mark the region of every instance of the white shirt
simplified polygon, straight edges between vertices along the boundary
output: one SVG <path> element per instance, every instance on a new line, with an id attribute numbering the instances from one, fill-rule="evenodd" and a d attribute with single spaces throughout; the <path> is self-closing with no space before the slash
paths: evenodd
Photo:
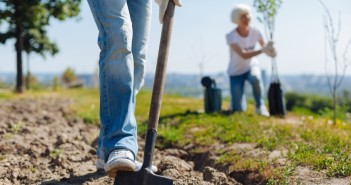
<path id="1" fill-rule="evenodd" d="M 252 66 L 258 65 L 258 61 L 253 57 L 249 59 L 244 59 L 238 54 L 230 47 L 231 44 L 236 44 L 241 48 L 244 50 L 249 51 L 254 51 L 257 43 L 261 38 L 262 40 L 262 35 L 260 31 L 256 28 L 250 27 L 249 29 L 249 33 L 247 37 L 243 37 L 239 35 L 239 34 L 235 29 L 226 35 L 227 44 L 229 45 L 230 50 L 230 60 L 227 72 L 229 76 L 234 76 L 243 74 L 249 71 Z"/>

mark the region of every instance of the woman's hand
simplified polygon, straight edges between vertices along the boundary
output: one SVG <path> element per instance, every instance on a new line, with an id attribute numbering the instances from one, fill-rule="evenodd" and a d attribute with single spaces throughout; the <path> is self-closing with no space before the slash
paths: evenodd
<path id="1" fill-rule="evenodd" d="M 168 4 L 168 2 L 171 0 L 155 0 L 155 1 L 159 6 L 159 20 L 162 25 L 163 23 L 163 18 L 165 14 Z M 173 0 L 174 4 L 179 7 L 183 6 L 182 5 L 181 0 Z"/>
<path id="2" fill-rule="evenodd" d="M 273 45 L 274 45 L 274 42 L 270 41 L 269 43 L 268 41 L 268 44 L 262 48 L 262 52 L 269 56 L 273 58 L 275 58 L 277 54 L 275 49 Z"/>

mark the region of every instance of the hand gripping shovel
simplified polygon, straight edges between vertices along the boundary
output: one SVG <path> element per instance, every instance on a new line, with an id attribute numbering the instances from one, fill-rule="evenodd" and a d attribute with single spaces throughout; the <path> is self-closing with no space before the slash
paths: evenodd
<path id="1" fill-rule="evenodd" d="M 115 180 L 114 185 L 173 185 L 173 180 L 171 179 L 154 174 L 151 169 L 153 156 L 157 133 L 157 129 L 164 87 L 166 68 L 167 61 L 172 29 L 175 6 L 172 0 L 170 0 L 164 17 L 161 37 L 158 56 L 156 72 L 154 81 L 153 90 L 148 122 L 148 129 L 146 135 L 143 164 L 140 170 L 136 172 L 117 172 Z"/>

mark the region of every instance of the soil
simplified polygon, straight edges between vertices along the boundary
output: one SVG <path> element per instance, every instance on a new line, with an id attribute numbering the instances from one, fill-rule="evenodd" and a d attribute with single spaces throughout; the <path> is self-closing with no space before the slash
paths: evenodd
<path id="1" fill-rule="evenodd" d="M 98 126 L 86 124 L 67 108 L 74 102 L 69 99 L 53 96 L 37 98 L 27 98 L 0 102 L 0 184 L 38 184 L 42 185 L 57 184 L 64 185 L 81 184 L 90 185 L 114 184 L 114 179 L 110 178 L 102 171 L 97 171 L 95 165 L 96 159 L 96 141 L 99 131 Z M 265 184 L 267 180 L 257 172 L 245 171 L 232 172 L 228 166 L 220 166 L 214 162 L 218 157 L 216 151 L 239 151 L 248 156 L 267 155 L 268 160 L 279 160 L 282 166 L 287 162 L 285 151 L 274 151 L 268 154 L 260 150 L 255 144 L 245 143 L 228 146 L 221 144 L 215 144 L 209 148 L 202 148 L 193 144 L 182 148 L 155 149 L 154 158 L 154 163 L 158 168 L 157 174 L 174 178 L 174 185 L 212 185 Z M 329 178 L 322 172 L 316 172 L 305 167 L 297 167 L 296 172 L 287 180 L 292 184 L 327 184 L 348 185 L 351 181 L 350 177 L 341 179 L 335 178 Z M 142 158 L 143 138 L 139 138 L 140 150 L 138 156 L 139 162 Z"/>
<path id="2" fill-rule="evenodd" d="M 17 100 L 13 100 L 0 103 L 0 184 L 39 184 L 43 185 L 54 184 L 66 185 L 71 184 L 99 185 L 100 184 L 113 184 L 114 179 L 108 177 L 105 172 L 96 170 L 95 163 L 97 159 L 96 154 L 96 139 L 100 130 L 97 126 L 86 124 L 80 119 L 76 118 L 73 113 L 69 112 L 68 108 L 73 101 L 65 98 L 50 96 L 51 97 L 33 98 L 29 98 Z M 193 161 L 188 161 L 190 155 L 187 151 L 175 148 L 162 150 L 155 149 L 154 159 L 154 163 L 159 169 L 157 173 L 161 175 L 173 178 L 175 185 L 223 185 L 240 184 L 230 177 L 223 173 L 213 168 L 207 166 L 200 171 L 194 170 L 195 165 Z M 140 148 L 143 148 L 144 140 L 140 138 Z M 138 154 L 138 159 L 142 159 L 142 150 Z"/>

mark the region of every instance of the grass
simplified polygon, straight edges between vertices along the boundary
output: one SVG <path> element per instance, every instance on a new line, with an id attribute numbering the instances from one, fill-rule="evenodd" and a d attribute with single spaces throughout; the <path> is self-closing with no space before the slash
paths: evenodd
<path id="1" fill-rule="evenodd" d="M 228 166 L 234 171 L 253 171 L 258 172 L 267 178 L 267 184 L 288 184 L 287 178 L 292 175 L 296 166 L 306 166 L 317 171 L 325 171 L 329 177 L 345 177 L 351 175 L 351 162 L 350 158 L 351 148 L 351 124 L 340 121 L 335 125 L 331 125 L 329 120 L 298 108 L 288 117 L 296 117 L 299 123 L 289 124 L 278 118 L 265 118 L 254 114 L 254 106 L 250 105 L 247 113 L 225 114 L 206 114 L 197 112 L 203 109 L 203 99 L 186 98 L 176 95 L 165 95 L 163 101 L 160 117 L 157 146 L 163 148 L 176 146 L 181 147 L 190 144 L 194 144 L 200 147 L 209 147 L 219 143 L 227 147 L 237 143 L 251 143 L 257 147 L 253 149 L 260 154 L 254 157 L 245 151 L 216 151 L 218 157 L 217 164 Z M 28 96 L 40 96 L 50 94 L 72 98 L 76 102 L 69 108 L 73 111 L 87 123 L 98 124 L 99 116 L 99 94 L 97 90 L 89 89 L 76 89 L 72 90 L 62 90 L 58 92 L 33 92 L 19 97 Z M 145 134 L 151 97 L 151 93 L 147 91 L 141 91 L 137 98 L 136 117 L 138 121 L 138 134 Z M 285 166 L 278 166 L 277 161 L 268 159 L 268 155 L 273 151 L 288 151 L 282 156 L 288 160 Z M 18 97 L 12 95 L 0 94 L 0 101 Z M 228 107 L 228 100 L 226 100 L 223 107 Z"/>
<path id="2" fill-rule="evenodd" d="M 313 120 L 306 120 L 302 125 L 282 124 L 278 122 L 281 120 L 273 118 L 269 119 L 243 113 L 242 114 L 224 115 L 208 115 L 186 116 L 178 120 L 177 124 L 161 128 L 160 134 L 164 141 L 168 141 L 168 145 L 179 145 L 183 146 L 192 143 L 203 146 L 210 146 L 215 143 L 219 142 L 229 146 L 233 143 L 255 143 L 260 150 L 263 151 L 263 155 L 253 158 L 237 152 L 221 153 L 217 162 L 226 165 L 232 165 L 231 169 L 235 171 L 245 170 L 256 171 L 263 173 L 269 171 L 273 174 L 273 179 L 280 179 L 280 184 L 285 180 L 284 176 L 286 169 L 283 168 L 277 171 L 276 164 L 267 160 L 267 156 L 271 151 L 278 150 L 289 150 L 287 157 L 293 165 L 309 166 L 311 168 L 318 171 L 326 170 L 328 176 L 333 177 L 343 177 L 351 175 L 351 162 L 349 154 L 351 153 L 351 139 L 350 132 L 351 127 L 350 123 L 341 123 L 335 126 L 331 125 L 326 121 L 321 119 Z"/>
<path id="3" fill-rule="evenodd" d="M 22 131 L 23 123 L 22 122 L 18 122 L 12 126 L 11 131 L 16 134 L 20 133 Z"/>
<path id="4" fill-rule="evenodd" d="M 350 158 L 351 148 L 351 123 L 346 123 L 340 122 L 336 125 L 331 125 L 329 119 L 319 118 L 317 119 L 312 116 L 304 116 L 301 124 L 287 124 L 281 123 L 282 120 L 275 118 L 268 119 L 254 115 L 249 112 L 229 115 L 217 114 L 213 114 L 207 115 L 203 114 L 191 115 L 193 114 L 184 115 L 170 119 L 161 121 L 159 134 L 162 139 L 162 143 L 159 147 L 169 147 L 174 145 L 183 146 L 187 145 L 191 143 L 200 146 L 209 147 L 217 143 L 221 143 L 229 147 L 234 143 L 255 143 L 258 148 L 263 154 L 254 158 L 242 152 L 232 152 L 218 153 L 219 157 L 217 163 L 231 166 L 231 170 L 236 171 L 257 171 L 267 176 L 267 182 L 281 184 L 287 184 L 287 177 L 293 173 L 294 166 L 300 165 L 307 166 L 316 171 L 326 171 L 329 177 L 345 177 L 351 175 L 351 162 Z M 269 153 L 276 150 L 287 150 L 288 154 L 284 157 L 288 159 L 288 167 L 278 167 L 275 161 L 268 160 Z"/>
<path id="5" fill-rule="evenodd" d="M 59 93 L 66 97 L 74 99 L 75 102 L 69 108 L 74 112 L 81 118 L 83 119 L 85 123 L 94 124 L 98 124 L 99 122 L 99 110 L 100 112 L 99 105 L 100 101 L 99 100 L 99 93 L 97 89 L 72 89 L 66 90 L 68 89 L 64 90 L 60 90 Z"/>
<path id="6" fill-rule="evenodd" d="M 14 97 L 15 96 L 12 92 L 6 91 L 4 92 L 0 92 L 0 101 L 8 100 Z"/>
<path id="7" fill-rule="evenodd" d="M 54 159 L 55 159 L 59 158 L 63 151 L 61 150 L 63 149 L 57 149 L 53 150 L 50 154 L 50 157 Z"/>
<path id="8" fill-rule="evenodd" d="M 30 167 L 29 170 L 32 172 L 30 173 L 35 173 L 39 170 L 38 169 L 34 167 Z"/>

